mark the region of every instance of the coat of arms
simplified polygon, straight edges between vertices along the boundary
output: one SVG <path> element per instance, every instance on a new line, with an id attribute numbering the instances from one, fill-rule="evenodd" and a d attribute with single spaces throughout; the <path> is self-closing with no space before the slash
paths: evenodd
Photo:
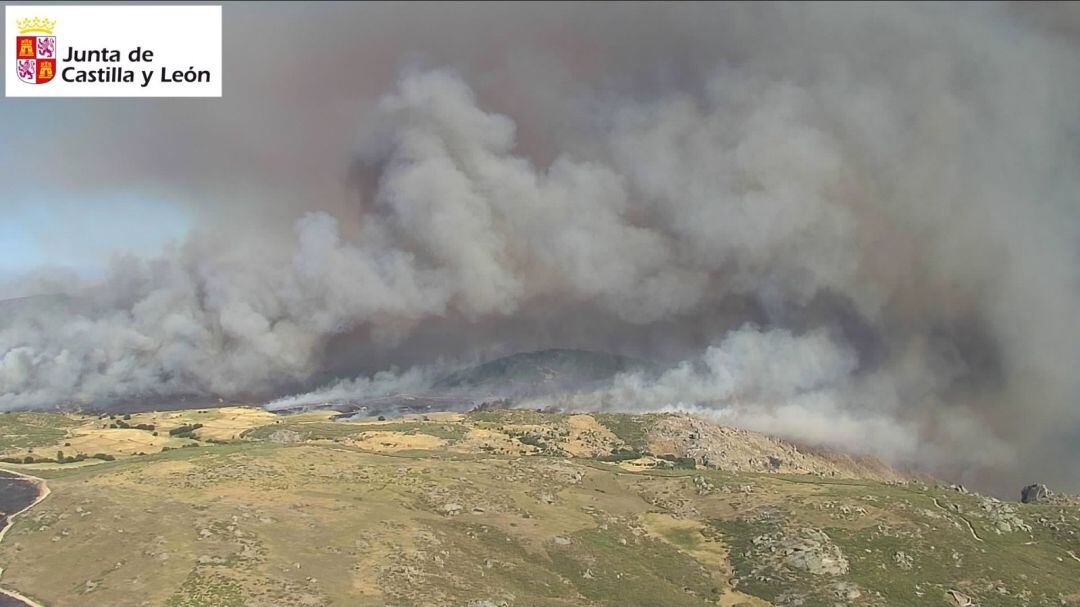
<path id="1" fill-rule="evenodd" d="M 53 79 L 56 73 L 56 38 L 53 34 L 54 21 L 35 17 L 17 21 L 16 25 L 19 33 L 16 39 L 16 69 L 19 79 L 25 82 L 33 84 L 40 84 L 48 82 Z"/>

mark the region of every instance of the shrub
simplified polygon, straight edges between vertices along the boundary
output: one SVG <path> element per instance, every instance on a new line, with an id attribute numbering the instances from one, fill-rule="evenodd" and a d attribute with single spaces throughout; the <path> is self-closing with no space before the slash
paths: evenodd
<path id="1" fill-rule="evenodd" d="M 677 469 L 696 469 L 696 460 L 691 457 L 680 457 L 672 455 L 661 455 L 658 457 L 673 463 L 673 467 Z"/>
<path id="2" fill-rule="evenodd" d="M 543 449 L 547 447 L 547 445 L 539 435 L 532 433 L 528 433 L 517 438 L 521 443 Z"/>
<path id="3" fill-rule="evenodd" d="M 190 438 L 192 433 L 192 432 L 204 426 L 200 423 L 194 423 L 196 424 L 185 425 L 169 430 L 170 436 L 184 438 Z"/>
<path id="4" fill-rule="evenodd" d="M 634 449 L 619 448 L 615 450 L 610 454 L 597 456 L 596 460 L 607 462 L 617 462 L 629 460 L 638 459 L 648 454 Z"/>

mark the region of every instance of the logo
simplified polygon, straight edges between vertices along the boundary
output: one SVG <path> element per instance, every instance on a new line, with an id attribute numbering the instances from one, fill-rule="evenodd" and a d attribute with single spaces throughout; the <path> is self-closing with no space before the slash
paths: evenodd
<path id="1" fill-rule="evenodd" d="M 16 38 L 16 69 L 19 79 L 25 82 L 33 84 L 42 84 L 50 81 L 56 76 L 56 37 L 52 35 L 55 21 L 36 17 L 19 20 L 16 23 L 19 34 Z"/>

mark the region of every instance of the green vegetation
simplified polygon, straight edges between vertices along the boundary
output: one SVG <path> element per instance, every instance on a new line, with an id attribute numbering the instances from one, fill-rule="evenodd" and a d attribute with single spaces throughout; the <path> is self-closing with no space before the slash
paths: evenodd
<path id="1" fill-rule="evenodd" d="M 123 420 L 118 420 L 108 426 L 109 428 L 116 429 L 138 429 L 152 432 L 156 430 L 156 426 L 152 424 L 146 424 L 142 423 L 133 425 L 124 420 L 130 420 L 130 415 L 126 415 Z"/>
<path id="2" fill-rule="evenodd" d="M 52 413 L 18 412 L 8 412 L 0 416 L 0 452 L 46 446 L 55 444 L 64 438 L 67 428 L 72 427 L 81 423 L 65 415 Z"/>
<path id="3" fill-rule="evenodd" d="M 641 452 L 647 451 L 648 447 L 646 430 L 647 426 L 644 419 L 640 416 L 617 414 L 594 414 L 596 421 L 609 430 L 632 449 Z"/>
<path id="4" fill-rule="evenodd" d="M 256 440 L 266 440 L 276 432 L 283 431 L 295 432 L 304 440 L 332 440 L 357 436 L 365 432 L 398 432 L 411 435 L 424 434 L 450 441 L 460 440 L 468 432 L 467 428 L 459 424 L 434 422 L 408 421 L 376 424 L 323 422 L 286 422 L 253 428 L 242 435 L 246 438 Z"/>
<path id="5" fill-rule="evenodd" d="M 304 440 L 334 439 L 354 436 L 360 433 L 355 424 L 344 424 L 332 422 L 295 422 L 287 419 L 279 423 L 253 428 L 243 433 L 242 437 L 254 440 L 265 440 L 275 433 L 283 431 L 290 432 L 295 432 Z"/>
<path id="6" fill-rule="evenodd" d="M 460 424 L 432 422 L 402 422 L 398 423 L 389 423 L 373 425 L 357 425 L 361 430 L 399 432 L 406 434 L 423 434 L 437 437 L 449 441 L 456 441 L 462 439 L 467 433 L 468 429 Z"/>
<path id="7" fill-rule="evenodd" d="M 674 468 L 681 469 L 693 470 L 697 468 L 697 464 L 695 459 L 691 457 L 682 457 L 671 455 L 660 455 L 659 458 L 672 462 Z"/>
<path id="8" fill-rule="evenodd" d="M 174 595 L 170 597 L 166 603 L 166 607 L 243 607 L 247 604 L 243 597 L 239 586 L 227 577 L 201 574 L 193 571 Z"/>
<path id="9" fill-rule="evenodd" d="M 662 541 L 647 537 L 637 537 L 629 527 L 609 525 L 607 529 L 591 529 L 571 535 L 569 545 L 553 549 L 553 565 L 556 571 L 572 583 L 575 590 L 597 604 L 634 605 L 697 606 L 711 604 L 710 599 L 720 592 L 719 585 L 706 569 L 687 554 Z"/>
<path id="10" fill-rule="evenodd" d="M 169 430 L 169 435 L 178 438 L 192 438 L 192 433 L 202 427 L 204 425 L 200 423 L 193 423 L 180 426 Z"/>
<path id="11" fill-rule="evenodd" d="M 597 461 L 610 462 L 617 462 L 638 459 L 646 456 L 647 453 L 631 449 L 620 448 L 615 450 L 611 454 L 601 455 L 596 457 Z"/>
<path id="12" fill-rule="evenodd" d="M 467 415 L 471 420 L 496 425 L 543 425 L 552 426 L 564 422 L 568 416 L 564 414 L 552 413 L 544 413 L 539 411 L 527 409 L 498 409 L 472 412 Z"/>

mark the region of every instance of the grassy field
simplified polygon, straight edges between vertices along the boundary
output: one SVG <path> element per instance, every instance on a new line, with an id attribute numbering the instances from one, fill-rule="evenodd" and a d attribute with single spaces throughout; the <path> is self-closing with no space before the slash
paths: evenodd
<path id="1" fill-rule="evenodd" d="M 617 436 L 618 447 L 648 446 L 648 418 L 587 420 L 531 413 L 488 412 L 481 415 L 331 423 L 321 414 L 271 419 L 218 440 L 181 439 L 195 445 L 89 464 L 39 465 L 33 474 L 46 478 L 53 494 L 18 520 L 0 547 L 3 584 L 52 607 L 164 605 L 169 607 L 455 605 L 603 606 L 792 605 L 957 605 L 950 590 L 980 605 L 1080 605 L 1080 562 L 1069 556 L 1080 551 L 1080 509 L 1067 504 L 997 505 L 979 496 L 921 484 L 670 467 L 632 472 L 614 462 L 542 451 L 523 444 L 522 454 L 481 449 L 475 436 L 501 436 L 511 441 L 546 428 L 556 449 Z M 803 565 L 832 550 L 846 563 L 843 573 L 825 573 Z M 409 438 L 437 446 L 427 449 L 384 449 L 381 442 Z M 213 415 L 194 412 L 167 420 L 178 427 Z M 40 441 L 64 441 L 67 435 L 39 433 Z M 30 423 L 3 427 L 11 435 Z M 88 420 L 74 420 L 65 433 Z"/>
<path id="2" fill-rule="evenodd" d="M 0 415 L 0 454 L 20 452 L 55 444 L 66 435 L 69 428 L 79 425 L 84 422 L 77 417 L 58 414 L 23 412 L 5 412 Z"/>

